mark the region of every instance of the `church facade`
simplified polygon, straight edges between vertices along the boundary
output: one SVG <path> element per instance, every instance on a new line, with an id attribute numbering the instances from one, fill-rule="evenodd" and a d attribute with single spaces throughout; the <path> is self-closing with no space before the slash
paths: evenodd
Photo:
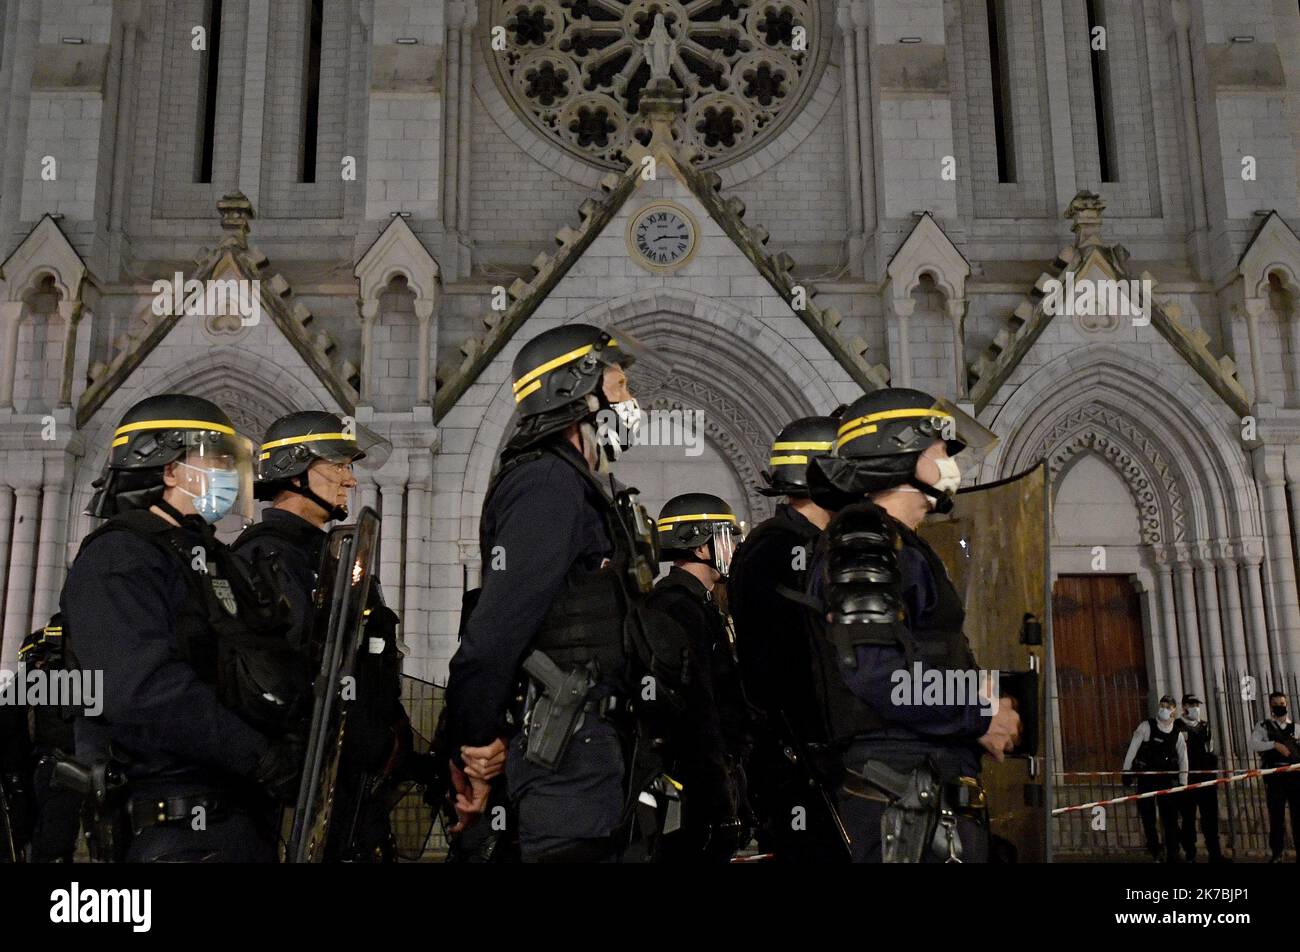
<path id="1" fill-rule="evenodd" d="M 1121 675 L 1144 691 L 1215 695 L 1231 672 L 1268 684 L 1300 670 L 1300 204 L 1300 8 L 1291 0 L 48 0 L 0 0 L 0 588 L 4 663 L 56 607 L 65 571 L 92 522 L 82 514 L 121 413 L 147 394 L 181 390 L 217 401 L 255 441 L 275 417 L 300 408 L 339 412 L 379 442 L 359 471 L 361 500 L 381 513 L 383 590 L 403 620 L 407 673 L 441 681 L 454 649 L 462 590 L 478 581 L 478 510 L 512 420 L 511 359 L 538 332 L 572 320 L 616 328 L 645 347 L 630 379 L 642 406 L 671 422 L 618 466 L 653 511 L 678 491 L 717 492 L 752 526 L 772 511 L 757 487 L 777 428 L 888 384 L 920 388 L 959 404 L 1000 439 L 968 484 L 994 482 L 1046 460 L 1053 482 L 1052 569 L 1057 579 L 1057 664 L 1091 677 Z M 190 286 L 223 291 L 182 307 Z"/>

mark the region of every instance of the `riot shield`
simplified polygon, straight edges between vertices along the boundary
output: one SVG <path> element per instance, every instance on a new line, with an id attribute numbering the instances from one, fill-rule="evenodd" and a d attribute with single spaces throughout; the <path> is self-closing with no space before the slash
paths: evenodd
<path id="1" fill-rule="evenodd" d="M 333 528 L 327 539 L 314 597 L 316 615 L 313 642 L 320 669 L 313 688 L 314 702 L 302 775 L 287 852 L 289 862 L 322 862 L 329 826 L 351 692 L 352 670 L 360 646 L 370 583 L 377 564 L 380 523 L 375 511 L 367 506 L 359 515 L 356 523 Z"/>
<path id="2" fill-rule="evenodd" d="M 1001 764 L 985 757 L 983 779 L 987 794 L 993 835 L 1013 844 L 1019 861 L 1038 862 L 1049 860 L 1050 787 L 1045 745 L 1050 734 L 1045 701 L 1047 669 L 1050 658 L 1050 496 L 1045 463 L 1040 462 L 1036 467 L 1002 481 L 960 490 L 952 513 L 927 520 L 920 532 L 943 560 L 966 609 L 965 630 L 980 669 L 999 671 L 1000 694 L 1013 697 L 1023 723 L 1022 741 L 1014 754 Z"/>

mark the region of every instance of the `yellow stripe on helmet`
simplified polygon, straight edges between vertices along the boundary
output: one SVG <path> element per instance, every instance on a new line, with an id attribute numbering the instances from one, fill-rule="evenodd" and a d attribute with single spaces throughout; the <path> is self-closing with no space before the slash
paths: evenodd
<path id="1" fill-rule="evenodd" d="M 121 426 L 115 431 L 115 437 L 119 437 L 124 434 L 136 431 L 150 429 L 177 429 L 221 432 L 228 435 L 236 435 L 236 431 L 228 426 L 207 421 L 195 420 L 151 420 L 132 423 Z M 116 439 L 113 445 L 118 445 Z"/>
<path id="2" fill-rule="evenodd" d="M 526 373 L 513 383 L 513 389 L 516 393 L 543 374 L 558 367 L 584 356 L 593 350 L 594 345 L 589 344 L 554 358 Z"/>
<path id="3" fill-rule="evenodd" d="M 356 442 L 356 436 L 344 433 L 315 433 L 311 434 L 289 437 L 272 441 L 262 444 L 263 451 L 283 446 L 318 440 L 338 440 Z M 259 457 L 265 459 L 266 455 Z"/>
<path id="4" fill-rule="evenodd" d="M 797 441 L 793 442 L 777 442 L 773 444 L 772 451 L 789 450 L 818 450 L 829 451 L 833 445 L 833 441 Z"/>
<path id="5" fill-rule="evenodd" d="M 901 408 L 897 409 L 880 411 L 850 420 L 840 425 L 837 431 L 842 442 L 846 432 L 862 424 L 873 423 L 886 420 L 909 418 L 934 417 L 952 419 L 951 414 L 932 408 Z"/>
<path id="6" fill-rule="evenodd" d="M 701 513 L 667 517 L 657 520 L 658 531 L 664 531 L 666 527 L 680 522 L 695 521 L 715 521 L 737 523 L 736 517 L 732 514 L 723 514 Z"/>
<path id="7" fill-rule="evenodd" d="M 768 464 L 772 466 L 797 465 L 807 465 L 809 457 L 805 455 L 786 455 L 771 457 Z"/>
<path id="8" fill-rule="evenodd" d="M 518 404 L 529 395 L 537 390 L 541 388 L 541 380 L 535 380 L 522 390 L 515 394 L 516 403 Z"/>

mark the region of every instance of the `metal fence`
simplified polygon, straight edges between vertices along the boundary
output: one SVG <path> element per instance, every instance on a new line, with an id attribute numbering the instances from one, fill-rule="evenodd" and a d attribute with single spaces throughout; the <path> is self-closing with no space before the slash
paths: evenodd
<path id="1" fill-rule="evenodd" d="M 1091 676 L 1071 672 L 1058 678 L 1054 709 L 1060 712 L 1055 759 L 1054 807 L 1083 804 L 1119 797 L 1136 792 L 1122 784 L 1119 772 L 1134 728 L 1149 715 L 1150 696 L 1131 675 Z M 1221 771 L 1239 772 L 1259 766 L 1258 755 L 1250 752 L 1246 743 L 1255 726 L 1268 715 L 1268 692 L 1279 689 L 1295 702 L 1300 679 L 1293 673 L 1275 677 L 1270 684 L 1248 681 L 1239 671 L 1217 671 L 1211 696 L 1204 699 Z M 1061 858 L 1145 859 L 1145 838 L 1135 802 L 1106 806 L 1102 815 L 1091 809 L 1058 815 L 1053 823 L 1054 853 Z M 1219 838 L 1224 853 L 1236 859 L 1264 859 L 1268 857 L 1268 818 L 1263 780 L 1254 778 L 1218 786 Z M 1197 816 L 1198 859 L 1207 855 Z"/>
<path id="2" fill-rule="evenodd" d="M 397 842 L 399 862 L 437 862 L 445 857 L 447 849 L 445 833 L 429 805 L 424 802 L 424 788 L 416 784 L 408 784 L 391 815 L 393 830 Z M 441 685 L 402 675 L 402 702 L 409 717 L 415 734 L 415 750 L 420 753 L 426 753 L 445 702 L 445 688 Z"/>

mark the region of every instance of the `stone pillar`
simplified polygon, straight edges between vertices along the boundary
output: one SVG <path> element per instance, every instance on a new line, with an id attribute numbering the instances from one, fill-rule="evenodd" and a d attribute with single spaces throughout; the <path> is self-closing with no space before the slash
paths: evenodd
<path id="1" fill-rule="evenodd" d="M 359 397 L 361 403 L 369 404 L 374 400 L 373 381 L 374 373 L 372 367 L 373 335 L 374 325 L 378 318 L 380 305 L 377 297 L 360 302 L 362 321 L 361 385 Z"/>
<path id="2" fill-rule="evenodd" d="M 1227 665 L 1221 621 L 1216 566 L 1212 544 L 1202 543 L 1197 546 L 1196 559 L 1199 607 L 1201 612 L 1200 627 L 1204 685 L 1206 692 L 1200 695 L 1210 706 L 1211 712 L 1217 712 L 1218 704 L 1214 689 L 1215 685 L 1221 682 Z"/>
<path id="3" fill-rule="evenodd" d="M 1243 306 L 1245 312 L 1253 392 L 1253 404 L 1272 404 L 1271 394 L 1263 366 L 1258 333 L 1258 322 L 1265 310 L 1267 302 L 1262 298 L 1246 297 Z"/>
<path id="4" fill-rule="evenodd" d="M 0 408 L 13 408 L 13 398 L 16 373 L 19 332 L 24 315 L 25 305 L 21 302 L 0 302 L 0 332 L 3 336 L 0 351 Z"/>
<path id="5" fill-rule="evenodd" d="M 870 38 L 869 33 L 871 13 L 864 2 L 852 2 L 853 39 L 857 69 L 855 79 L 856 93 L 858 145 L 864 242 L 876 233 L 879 223 L 879 199 L 876 180 L 876 170 L 874 141 L 873 94 L 875 87 L 872 81 L 871 62 L 868 53 Z M 863 272 L 874 273 L 874 268 Z"/>
<path id="6" fill-rule="evenodd" d="M 469 232 L 472 164 L 471 159 L 471 97 L 473 70 L 473 49 L 472 34 L 478 18 L 478 7 L 476 3 L 466 2 L 460 17 L 460 28 L 459 32 L 461 81 L 458 88 L 458 171 L 457 175 L 458 195 L 457 228 L 463 235 Z M 460 274 L 468 273 L 470 261 L 460 261 Z"/>
<path id="7" fill-rule="evenodd" d="M 14 489 L 16 499 L 5 602 L 2 657 L 16 657 L 18 647 L 31 629 L 32 601 L 37 559 L 37 538 L 40 490 L 38 481 L 25 481 Z"/>
<path id="8" fill-rule="evenodd" d="M 1204 689 L 1199 629 L 1194 587 L 1194 573 L 1191 555 L 1186 546 L 1178 544 L 1178 617 L 1181 630 L 1180 643 L 1182 647 L 1182 684 L 1178 686 L 1171 685 L 1169 692 L 1177 694 L 1191 692 L 1203 695 Z"/>
<path id="9" fill-rule="evenodd" d="M 376 477 L 381 499 L 380 577 L 387 605 L 400 615 L 402 611 L 403 527 L 403 507 L 406 481 L 404 472 L 400 474 L 381 471 Z"/>
<path id="10" fill-rule="evenodd" d="M 1205 176 L 1202 155 L 1194 70 L 1189 34 L 1191 17 L 1186 0 L 1173 0 L 1169 8 L 1175 36 L 1177 79 L 1179 86 L 1182 111 L 1181 122 L 1181 141 L 1187 164 L 1186 176 L 1197 255 L 1202 272 L 1208 263 L 1208 251 L 1206 235 L 1208 226 L 1205 191 Z"/>
<path id="11" fill-rule="evenodd" d="M 64 347 L 60 378 L 59 393 L 56 406 L 61 407 L 71 407 L 76 359 L 77 333 L 83 310 L 83 302 L 77 298 L 69 301 L 60 301 L 58 308 L 63 321 L 64 337 Z M 79 293 L 79 289 L 74 289 L 74 293 Z"/>
<path id="12" fill-rule="evenodd" d="M 853 23 L 852 3 L 841 0 L 837 8 L 837 25 L 841 34 L 843 51 L 841 93 L 844 110 L 844 140 L 846 160 L 846 182 L 849 194 L 848 221 L 849 261 L 860 261 L 863 250 L 862 156 L 859 151 L 858 100 L 861 95 L 870 95 L 870 89 L 864 90 L 858 80 L 858 67 L 856 51 L 856 29 Z"/>
<path id="13" fill-rule="evenodd" d="M 1163 670 L 1156 674 L 1164 677 L 1163 685 L 1171 685 L 1181 667 L 1181 653 L 1179 647 L 1175 596 L 1169 547 L 1157 547 L 1155 551 L 1156 559 L 1156 569 L 1163 634 Z M 1152 654 L 1160 654 L 1157 650 Z"/>
<path id="14" fill-rule="evenodd" d="M 1240 585 L 1240 564 L 1234 554 L 1235 545 L 1226 542 L 1219 545 L 1216 560 L 1218 568 L 1217 576 L 1220 587 L 1220 603 L 1222 607 L 1224 648 L 1227 666 L 1240 674 L 1249 667 L 1247 647 L 1248 615 L 1243 615 Z"/>
<path id="15" fill-rule="evenodd" d="M 47 473 L 41 501 L 41 516 L 39 528 L 39 545 L 36 566 L 33 617 L 34 622 L 43 624 L 56 609 L 61 590 L 65 566 L 67 518 L 70 484 L 65 478 L 50 479 Z"/>
<path id="16" fill-rule="evenodd" d="M 946 301 L 946 309 L 951 324 L 954 352 L 954 400 L 961 400 L 967 397 L 968 375 L 964 347 L 964 323 L 968 302 L 965 297 Z"/>
<path id="17" fill-rule="evenodd" d="M 266 86 L 271 34 L 271 0 L 248 0 L 245 57 L 243 72 L 242 125 L 240 138 L 239 189 L 255 207 L 259 207 L 260 186 L 262 177 L 263 135 L 265 118 Z"/>
<path id="18" fill-rule="evenodd" d="M 1266 535 L 1265 545 L 1272 582 L 1272 596 L 1276 611 L 1277 630 L 1271 633 L 1276 646 L 1276 661 L 1280 671 L 1300 671 L 1300 606 L 1297 602 L 1295 566 L 1292 550 L 1291 528 L 1287 505 L 1283 447 L 1276 445 L 1263 445 L 1252 451 L 1256 479 L 1260 492 Z"/>
<path id="19" fill-rule="evenodd" d="M 1263 567 L 1262 553 L 1253 548 L 1241 555 L 1246 602 L 1242 610 L 1247 622 L 1248 673 L 1255 675 L 1262 685 L 1271 681 L 1272 665 L 1269 646 L 1268 631 L 1261 574 Z"/>
<path id="20" fill-rule="evenodd" d="M 426 658 L 428 650 L 424 642 L 428 633 L 426 595 L 430 580 L 429 558 L 427 548 L 428 499 L 432 483 L 432 456 L 428 451 L 412 450 L 406 498 L 406 538 L 404 550 L 405 568 L 405 589 L 402 628 L 404 635 L 418 636 L 421 640 L 417 654 Z M 405 638 L 409 648 L 413 638 Z"/>
<path id="21" fill-rule="evenodd" d="M 910 317 L 915 309 L 915 299 L 909 294 L 900 297 L 896 292 L 891 299 L 896 318 L 897 343 L 896 354 L 897 361 L 895 366 L 895 355 L 891 353 L 891 381 L 894 386 L 910 387 L 913 375 L 910 354 Z"/>
<path id="22" fill-rule="evenodd" d="M 416 404 L 425 405 L 430 404 L 432 356 L 431 331 L 432 318 L 437 306 L 436 300 L 415 300 L 415 311 L 418 322 L 418 374 Z"/>

